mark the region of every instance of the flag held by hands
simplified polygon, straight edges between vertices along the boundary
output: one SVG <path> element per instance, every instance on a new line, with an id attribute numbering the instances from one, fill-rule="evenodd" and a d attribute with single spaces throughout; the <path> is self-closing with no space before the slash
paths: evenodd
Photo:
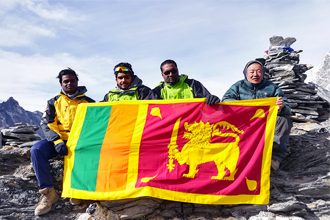
<path id="1" fill-rule="evenodd" d="M 269 204 L 269 179 L 273 137 L 277 113 L 276 98 L 228 102 L 208 106 L 203 99 L 177 100 L 124 101 L 105 103 L 79 104 L 68 142 L 69 154 L 65 158 L 64 180 L 62 196 L 82 199 L 101 200 L 114 200 L 149 196 L 162 199 L 185 202 L 207 204 Z"/>

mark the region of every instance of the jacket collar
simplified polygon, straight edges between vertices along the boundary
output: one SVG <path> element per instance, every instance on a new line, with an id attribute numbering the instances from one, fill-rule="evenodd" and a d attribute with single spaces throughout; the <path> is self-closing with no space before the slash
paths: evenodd
<path id="1" fill-rule="evenodd" d="M 78 86 L 76 92 L 72 95 L 68 95 L 70 94 L 65 93 L 65 91 L 63 91 L 63 88 L 59 93 L 60 95 L 64 95 L 71 99 L 75 99 L 75 98 L 80 96 L 84 96 L 87 91 L 86 87 L 84 86 Z"/>
<path id="2" fill-rule="evenodd" d="M 252 83 L 245 79 L 244 78 L 244 83 L 248 88 L 252 89 L 256 88 L 257 89 L 262 88 L 265 84 L 267 80 L 264 78 L 263 78 L 261 82 L 257 84 Z"/>
<path id="3" fill-rule="evenodd" d="M 113 89 L 109 92 L 121 94 L 132 94 L 136 92 L 137 87 L 141 86 L 143 82 L 139 77 L 135 75 L 134 79 L 131 84 L 128 88 L 129 89 L 122 90 L 124 89 L 121 89 L 118 85 Z"/>
<path id="4" fill-rule="evenodd" d="M 183 83 L 186 78 L 188 78 L 188 76 L 183 74 L 181 74 L 180 76 L 179 74 L 178 80 L 176 84 L 172 86 L 168 83 L 164 82 L 167 87 L 175 87 Z"/>

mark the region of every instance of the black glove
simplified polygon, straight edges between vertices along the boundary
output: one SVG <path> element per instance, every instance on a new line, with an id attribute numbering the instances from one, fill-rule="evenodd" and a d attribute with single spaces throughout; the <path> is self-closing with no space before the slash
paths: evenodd
<path id="1" fill-rule="evenodd" d="M 65 143 L 63 142 L 60 143 L 56 145 L 55 146 L 55 150 L 59 153 L 57 154 L 63 155 L 67 155 L 68 153 L 68 149 Z"/>
<path id="2" fill-rule="evenodd" d="M 210 106 L 216 103 L 219 103 L 220 101 L 220 100 L 217 96 L 213 95 L 208 95 L 206 98 L 206 103 Z"/>

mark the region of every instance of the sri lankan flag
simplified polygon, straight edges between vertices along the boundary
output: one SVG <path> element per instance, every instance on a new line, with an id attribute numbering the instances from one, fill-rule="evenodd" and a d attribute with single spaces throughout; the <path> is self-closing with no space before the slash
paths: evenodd
<path id="1" fill-rule="evenodd" d="M 207 204 L 269 204 L 269 179 L 273 137 L 278 107 L 275 104 L 277 98 L 252 100 L 222 103 L 209 106 L 205 103 L 205 99 L 176 100 L 126 101 L 107 103 L 80 104 L 77 110 L 76 116 L 68 142 L 69 154 L 65 158 L 63 197 L 97 200 L 114 200 L 147 196 L 176 201 Z"/>

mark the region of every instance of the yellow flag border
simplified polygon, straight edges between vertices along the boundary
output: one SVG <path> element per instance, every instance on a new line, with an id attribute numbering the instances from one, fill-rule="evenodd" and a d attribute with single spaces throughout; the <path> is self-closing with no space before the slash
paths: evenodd
<path id="1" fill-rule="evenodd" d="M 147 115 L 148 104 L 171 104 L 180 103 L 205 102 L 206 98 L 196 99 L 157 100 L 120 101 L 116 102 L 86 103 L 78 105 L 76 116 L 80 120 L 75 120 L 72 128 L 70 137 L 68 141 L 69 153 L 65 158 L 65 165 L 64 169 L 62 197 L 82 198 L 89 200 L 118 200 L 130 198 L 134 198 L 148 196 L 174 201 L 204 204 L 269 204 L 269 195 L 270 179 L 269 181 L 271 159 L 272 149 L 278 106 L 275 105 L 277 98 L 273 98 L 257 99 L 225 102 L 218 103 L 222 105 L 243 106 L 270 106 L 265 133 L 265 145 L 263 153 L 260 188 L 260 195 L 238 195 L 234 196 L 228 195 L 211 195 L 190 193 L 186 193 L 161 189 L 153 187 L 146 187 L 134 188 L 137 180 L 139 155 L 135 152 L 138 152 Z M 135 125 L 134 138 L 132 138 L 128 171 L 128 176 L 126 190 L 111 192 L 92 192 L 81 190 L 71 189 L 71 173 L 74 162 L 74 150 L 79 138 L 80 132 L 83 125 L 84 118 L 88 107 L 93 106 L 126 105 L 139 104 L 138 120 Z"/>

